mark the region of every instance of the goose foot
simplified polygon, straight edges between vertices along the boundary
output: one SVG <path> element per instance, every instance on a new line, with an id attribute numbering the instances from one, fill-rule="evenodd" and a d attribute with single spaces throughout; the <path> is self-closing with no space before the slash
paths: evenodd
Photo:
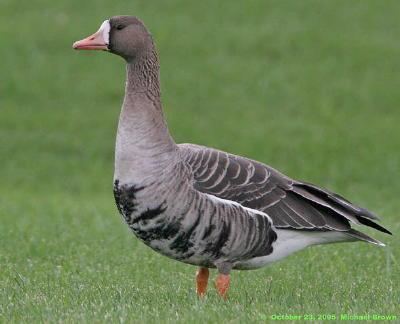
<path id="1" fill-rule="evenodd" d="M 198 296 L 200 297 L 204 297 L 205 293 L 206 293 L 209 275 L 209 271 L 208 268 L 200 267 L 197 272 L 196 275 L 196 291 Z"/>

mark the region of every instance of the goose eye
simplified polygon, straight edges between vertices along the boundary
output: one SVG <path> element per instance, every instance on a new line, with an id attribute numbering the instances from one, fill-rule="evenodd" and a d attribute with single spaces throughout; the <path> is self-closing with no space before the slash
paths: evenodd
<path id="1" fill-rule="evenodd" d="M 121 25 L 117 25 L 116 29 L 118 30 L 122 30 L 124 27 L 124 26 L 120 24 Z"/>

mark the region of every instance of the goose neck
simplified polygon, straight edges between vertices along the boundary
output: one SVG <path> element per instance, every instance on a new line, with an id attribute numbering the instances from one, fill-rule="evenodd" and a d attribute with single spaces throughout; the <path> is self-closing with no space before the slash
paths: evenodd
<path id="1" fill-rule="evenodd" d="M 125 95 L 118 126 L 116 145 L 116 177 L 135 180 L 141 177 L 148 177 L 163 171 L 170 164 L 177 160 L 177 147 L 169 133 L 167 125 L 163 115 L 159 87 L 159 69 L 157 57 L 154 52 L 152 54 L 137 59 L 133 62 L 127 64 L 127 74 Z"/>

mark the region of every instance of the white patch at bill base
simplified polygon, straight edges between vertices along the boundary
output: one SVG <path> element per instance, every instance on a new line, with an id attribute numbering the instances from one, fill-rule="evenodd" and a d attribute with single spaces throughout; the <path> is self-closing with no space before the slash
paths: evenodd
<path id="1" fill-rule="evenodd" d="M 108 45 L 109 45 L 109 39 L 110 25 L 109 20 L 105 20 L 101 25 L 97 33 L 101 33 L 103 38 L 104 43 Z"/>

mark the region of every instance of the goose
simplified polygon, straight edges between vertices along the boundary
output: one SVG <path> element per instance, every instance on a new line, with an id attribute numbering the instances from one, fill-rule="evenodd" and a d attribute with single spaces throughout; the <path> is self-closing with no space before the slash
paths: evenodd
<path id="1" fill-rule="evenodd" d="M 132 16 L 115 16 L 104 21 L 96 33 L 73 44 L 75 50 L 102 50 L 122 57 L 126 62 L 126 79 L 125 92 L 116 135 L 114 183 L 113 189 L 116 205 L 125 222 L 137 237 L 152 249 L 167 257 L 199 267 L 196 276 L 196 293 L 202 298 L 206 293 L 210 268 L 216 268 L 218 272 L 215 282 L 216 291 L 222 298 L 226 298 L 230 284 L 230 273 L 232 269 L 245 270 L 256 269 L 286 257 L 309 246 L 329 243 L 363 241 L 383 246 L 381 242 L 351 227 L 352 224 L 368 226 L 387 234 L 391 232 L 377 223 L 378 217 L 366 209 L 359 207 L 337 194 L 312 184 L 292 179 L 263 163 L 208 147 L 192 144 L 176 144 L 169 133 L 163 114 L 160 97 L 159 62 L 153 38 L 141 20 Z"/>

